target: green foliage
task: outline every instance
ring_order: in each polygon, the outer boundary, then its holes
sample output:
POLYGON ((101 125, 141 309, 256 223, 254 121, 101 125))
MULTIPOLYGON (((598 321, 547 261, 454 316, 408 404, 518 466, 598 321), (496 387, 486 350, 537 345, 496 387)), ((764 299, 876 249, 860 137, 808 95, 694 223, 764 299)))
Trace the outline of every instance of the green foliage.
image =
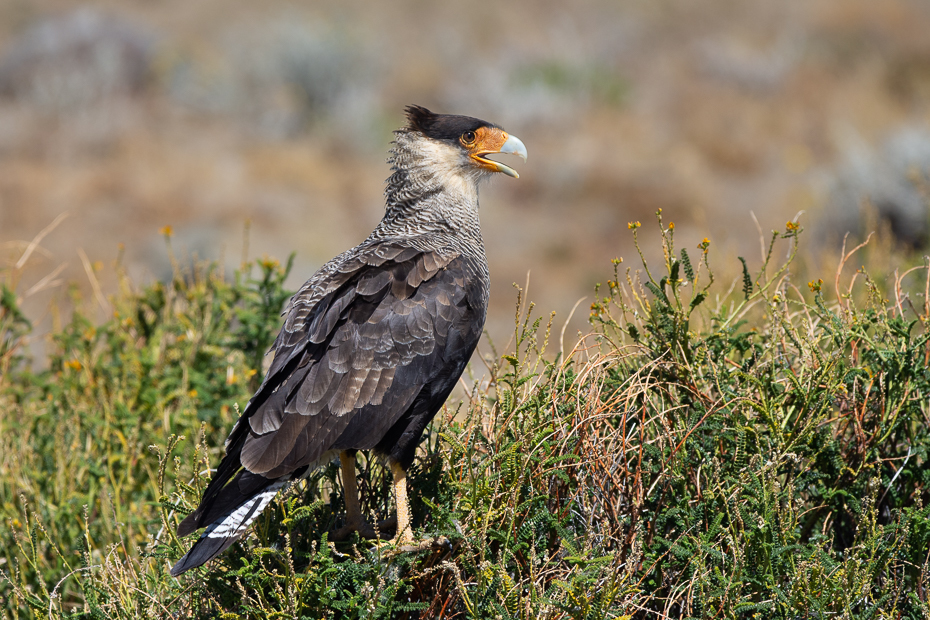
MULTIPOLYGON (((488 372, 466 396, 438 414, 409 477, 415 533, 434 542, 422 551, 406 552, 355 538, 334 544, 328 534, 344 522, 343 494, 337 466, 331 463, 281 495, 256 523, 249 536, 215 561, 174 580, 166 571, 191 543, 174 536, 175 525, 197 502, 226 435, 260 372, 262 356, 277 330, 287 268, 265 259, 228 281, 206 266, 134 292, 125 280, 111 319, 96 326, 79 313, 55 335, 48 370, 32 374, 19 362, 28 327, 13 294, 4 292, 0 329, 8 369, 0 379, 0 448, 5 456, 0 473, 0 594, 7 617, 368 618, 928 618, 930 532, 930 371, 930 305, 895 279, 891 304, 864 269, 837 300, 826 300, 821 281, 810 283, 810 296, 791 284, 790 266, 798 249, 798 225, 772 235, 762 265, 741 261, 731 292, 716 290, 705 238, 698 261, 674 245, 674 225, 664 225, 659 214, 664 267, 621 273, 619 258, 606 292, 590 308, 595 332, 556 358, 545 354, 554 320, 537 318, 519 291, 512 343, 487 358, 488 372), (785 264, 769 264, 782 243, 790 246, 785 264)), ((364 511, 374 523, 392 513, 391 477, 378 459, 360 455, 359 483, 364 511)))
MULTIPOLYGON (((257 264, 258 278, 250 276, 257 266, 249 266, 231 285, 211 266, 198 267, 187 273, 178 272, 170 283, 157 282, 136 293, 123 278, 111 320, 95 326, 81 311, 75 312, 69 323, 53 335, 48 370, 35 374, 13 364, 0 380, 0 451, 5 455, 0 477, 0 501, 5 527, 0 530, 0 566, 7 578, 0 591, 13 587, 11 606, 29 602, 29 591, 56 592, 56 600, 65 610, 84 597, 81 584, 93 584, 93 578, 78 580, 76 576, 96 573, 82 564, 98 566, 118 549, 134 560, 151 536, 161 491, 157 464, 148 452, 149 445, 164 445, 172 433, 207 436, 210 463, 220 458, 220 446, 236 416, 234 406, 251 394, 247 379, 260 371, 261 356, 269 344, 254 337, 267 323, 269 298, 281 309, 281 283, 287 271, 269 260, 257 264), (75 574, 54 590, 56 584, 68 573, 75 574)), ((22 342, 24 320, 4 322, 0 342, 22 342)), ((17 318, 15 299, 4 294, 4 311, 17 318)))
MULTIPOLYGON (((930 390, 928 314, 900 301, 890 308, 864 270, 855 276, 865 281, 864 311, 853 301, 863 296, 849 293, 828 308, 819 284, 810 283, 814 299, 805 299, 786 276, 797 249, 798 226, 790 221, 784 233, 773 232, 765 261, 754 278, 741 258, 742 290, 701 315, 696 312, 709 289, 700 287, 698 271, 685 282, 675 279, 674 261, 667 259, 668 279, 655 280, 644 265, 647 281, 642 286, 628 269, 625 287, 618 273, 607 298, 599 299, 592 315, 617 355, 598 390, 603 408, 625 412, 613 430, 621 437, 614 466, 631 490, 619 486, 620 535, 642 528, 646 535, 641 583, 652 598, 644 607, 676 617, 890 617, 923 618, 927 616, 928 542, 927 537, 930 427, 924 402, 930 390), (768 264, 779 238, 791 244, 788 261, 775 269, 768 264), (636 352, 621 354, 620 336, 648 333, 636 352)), ((661 232, 665 257, 674 257, 672 225, 661 232)), ((709 241, 699 247, 707 260, 709 241)))
POLYGON ((23 361, 22 345, 23 339, 31 330, 31 324, 20 309, 14 291, 4 283, 0 283, 0 374, 6 374, 11 369, 23 361))

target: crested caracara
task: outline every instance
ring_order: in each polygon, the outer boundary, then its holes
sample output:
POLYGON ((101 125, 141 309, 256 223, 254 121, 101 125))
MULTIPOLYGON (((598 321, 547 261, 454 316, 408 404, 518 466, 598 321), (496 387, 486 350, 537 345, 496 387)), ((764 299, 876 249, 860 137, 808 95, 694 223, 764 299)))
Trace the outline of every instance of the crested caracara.
POLYGON ((393 475, 397 513, 396 543, 412 541, 405 477, 424 429, 446 400, 475 349, 485 321, 489 289, 488 269, 478 218, 478 184, 498 171, 517 179, 515 170, 487 157, 492 154, 514 154, 526 159, 524 143, 497 126, 471 117, 435 114, 420 106, 407 107, 407 126, 395 132, 383 219, 364 242, 329 261, 304 284, 288 303, 282 328, 273 346, 274 356, 268 372, 226 440, 226 454, 205 491, 199 507, 178 525, 180 537, 206 526, 200 539, 170 570, 174 576, 210 561, 242 536, 250 524, 285 485, 338 456, 341 461, 347 513, 347 529, 371 538, 376 533, 361 514, 355 479, 355 452, 369 449, 386 457, 393 475))

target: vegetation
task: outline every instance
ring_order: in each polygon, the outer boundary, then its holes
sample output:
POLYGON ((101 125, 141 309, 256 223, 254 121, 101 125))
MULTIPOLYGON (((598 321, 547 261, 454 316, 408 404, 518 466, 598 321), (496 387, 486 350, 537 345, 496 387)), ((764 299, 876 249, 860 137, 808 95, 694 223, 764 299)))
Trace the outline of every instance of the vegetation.
MULTIPOLYGON (((690 251, 674 247, 674 224, 664 224, 658 215, 665 264, 622 271, 620 260, 590 310, 593 333, 567 349, 551 318, 545 324, 518 293, 513 342, 486 358, 488 369, 462 402, 451 401, 435 422, 410 476, 416 533, 438 539, 432 550, 403 554, 367 541, 329 542, 327 532, 341 523, 342 493, 335 465, 321 470, 276 500, 247 538, 209 566, 172 579, 166 571, 191 543, 174 537, 176 522, 193 507, 221 454, 222 441, 261 373, 262 353, 274 337, 288 267, 267 259, 245 267, 231 283, 210 266, 176 270, 173 280, 134 290, 124 277, 109 320, 95 326, 79 312, 54 337, 47 370, 32 372, 22 357, 30 323, 18 310, 12 269, 0 296, 0 595, 8 618, 270 618, 930 618, 930 371, 930 264, 917 267, 883 285, 862 269, 847 277, 840 262, 831 299, 821 279, 798 288, 791 273, 801 231, 795 223, 771 235, 765 264, 743 263, 735 287, 715 282, 709 264, 709 240, 690 251), (771 264, 785 247, 789 250, 785 264, 771 264)), ((382 519, 390 512, 389 478, 378 460, 363 461, 359 482, 365 510, 382 519)), ((638 248, 639 222, 630 224, 638 248)))

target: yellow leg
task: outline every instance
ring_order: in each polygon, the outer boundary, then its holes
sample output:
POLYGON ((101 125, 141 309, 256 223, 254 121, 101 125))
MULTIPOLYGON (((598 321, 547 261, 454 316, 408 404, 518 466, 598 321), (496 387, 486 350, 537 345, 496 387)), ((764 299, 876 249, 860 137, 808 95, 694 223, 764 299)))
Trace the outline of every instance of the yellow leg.
POLYGON ((343 451, 340 455, 341 468, 345 499, 347 518, 348 523, 357 525, 362 521, 361 508, 359 503, 356 477, 355 470, 356 460, 354 454, 343 451))
POLYGON ((347 537, 351 532, 356 531, 362 536, 368 538, 376 538, 375 531, 362 515, 358 494, 355 469, 356 461, 355 454, 342 451, 340 457, 346 507, 347 525, 335 532, 332 537, 336 541, 347 537))
POLYGON ((406 471, 398 464, 392 462, 390 466, 393 475, 396 501, 397 523, 396 535, 393 541, 396 544, 408 544, 413 542, 413 536, 410 524, 410 515, 406 484, 406 471))

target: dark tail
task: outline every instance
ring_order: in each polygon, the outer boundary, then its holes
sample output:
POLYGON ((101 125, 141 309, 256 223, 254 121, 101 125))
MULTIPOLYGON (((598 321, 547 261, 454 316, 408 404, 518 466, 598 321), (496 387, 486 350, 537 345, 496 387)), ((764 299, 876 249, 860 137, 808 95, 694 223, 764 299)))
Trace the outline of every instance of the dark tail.
MULTIPOLYGON (((219 555, 243 535, 249 526, 287 482, 289 478, 272 481, 264 488, 250 497, 243 497, 241 503, 209 524, 205 532, 189 551, 171 568, 170 574, 175 577, 190 569, 200 566, 219 555)), ((224 495, 239 491, 235 479, 223 490, 228 490, 224 495)), ((193 525, 186 519, 179 527, 179 533, 193 525)), ((187 533, 194 530, 188 529, 187 533)))
POLYGON ((261 403, 273 392, 274 384, 263 383, 230 434, 226 446, 226 454, 204 492, 199 507, 179 524, 177 532, 179 536, 185 536, 203 527, 207 528, 201 537, 188 552, 170 570, 171 575, 176 576, 190 569, 200 566, 219 555, 243 535, 249 526, 283 486, 306 471, 306 466, 277 479, 266 477, 246 470, 241 463, 241 452, 248 435, 249 424, 248 419, 257 403, 261 403))

